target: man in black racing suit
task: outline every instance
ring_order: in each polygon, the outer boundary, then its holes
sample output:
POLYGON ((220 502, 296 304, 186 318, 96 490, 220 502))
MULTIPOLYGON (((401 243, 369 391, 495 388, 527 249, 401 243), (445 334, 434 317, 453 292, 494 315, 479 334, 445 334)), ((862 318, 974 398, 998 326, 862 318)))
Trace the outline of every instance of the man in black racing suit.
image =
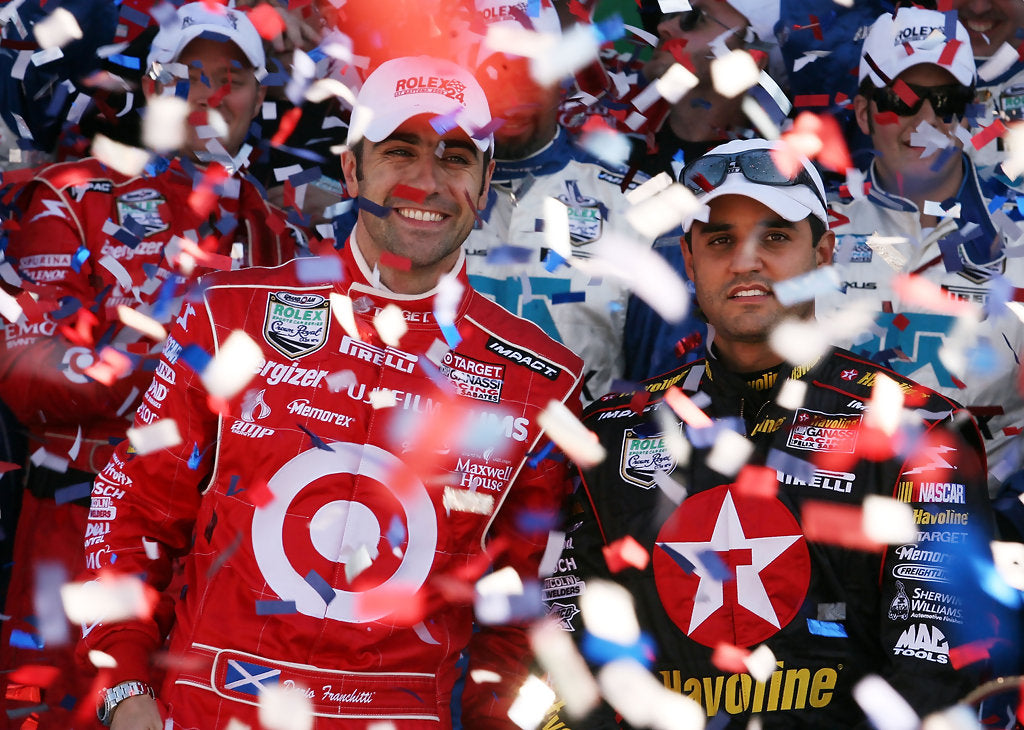
MULTIPOLYGON (((832 347, 796 366, 770 347, 768 334, 786 319, 813 328, 813 304, 776 296, 777 284, 831 263, 833 246, 820 179, 807 159, 795 177, 778 171, 771 157, 774 144, 754 139, 723 144, 684 170, 683 180, 707 207, 685 226, 684 258, 700 305, 714 332, 709 357, 645 382, 640 392, 608 394, 586 410, 585 421, 609 452, 602 464, 583 470, 559 571, 544 586, 550 611, 580 642, 591 666, 602 664, 588 648, 580 598, 596 579, 614 579, 632 593, 640 628, 655 644, 650 670, 666 687, 699 702, 713 727, 743 728, 757 714, 764 728, 826 728, 868 726, 865 714, 853 697, 853 685, 869 674, 879 675, 921 715, 956 702, 977 682, 976 650, 991 632, 971 555, 987 566, 990 515, 986 497, 984 455, 975 424, 958 404, 874 363, 832 347), (867 497, 882 514, 902 514, 911 537, 890 535, 886 544, 871 541, 860 524, 867 497), (884 375, 904 397, 897 427, 872 420, 870 398, 884 375), (748 671, 712 655, 723 645, 738 647, 737 656, 764 644, 774 655, 774 666, 748 671), (633 537, 651 556, 647 566, 612 569, 624 538, 633 537)), ((562 718, 571 727, 602 728, 631 727, 606 706, 581 722, 562 718)), ((622 655, 641 656, 644 650, 625 646, 622 655)), ((889 517, 874 519, 884 531, 889 517)))

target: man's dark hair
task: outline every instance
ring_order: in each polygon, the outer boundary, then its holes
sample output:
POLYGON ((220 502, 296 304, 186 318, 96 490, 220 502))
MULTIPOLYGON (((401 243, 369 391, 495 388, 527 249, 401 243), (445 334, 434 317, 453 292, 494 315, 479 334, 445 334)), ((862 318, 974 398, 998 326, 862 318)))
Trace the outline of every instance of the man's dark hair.
MULTIPOLYGON (((812 240, 812 247, 817 247, 822 237, 828 229, 825 224, 816 216, 812 214, 805 219, 809 223, 812 240)), ((683 237, 688 247, 692 252, 692 245, 691 230, 687 230, 683 237)))
MULTIPOLYGON (((350 151, 354 154, 355 160, 357 181, 363 181, 362 157, 365 138, 360 138, 358 141, 349 146, 350 151)), ((483 152, 483 168, 486 169, 491 159, 493 145, 483 152)), ((480 191, 477 195, 482 195, 485 181, 482 179, 480 191)))

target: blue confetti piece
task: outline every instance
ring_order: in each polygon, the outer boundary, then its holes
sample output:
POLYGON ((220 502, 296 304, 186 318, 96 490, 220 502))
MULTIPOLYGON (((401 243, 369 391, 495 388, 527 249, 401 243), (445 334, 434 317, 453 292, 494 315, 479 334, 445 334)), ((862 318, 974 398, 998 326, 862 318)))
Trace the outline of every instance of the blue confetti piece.
POLYGON ((501 245, 488 250, 485 260, 487 264, 499 265, 504 264, 517 264, 526 263, 530 260, 534 253, 534 249, 527 247, 508 245, 501 245))
POLYGON ((493 119, 487 124, 479 128, 473 133, 472 138, 480 140, 489 137, 498 129, 505 124, 505 119, 499 118, 493 119))
POLYGON ((662 550, 667 555, 687 574, 693 574, 696 567, 691 561, 676 550, 665 543, 656 543, 656 546, 662 550))
POLYGON ((645 667, 650 668, 654 654, 652 642, 648 636, 642 635, 638 641, 631 645, 624 645, 601 638, 585 631, 581 648, 584 656, 594 664, 601 665, 616 659, 633 659, 645 667))
POLYGON ((82 498, 90 496, 92 488, 92 482, 84 482, 64 487, 56 490, 54 495, 56 504, 61 505, 82 498))
POLYGON ((1017 209, 1020 214, 1024 215, 1024 196, 1018 196, 1016 200, 1016 205, 1017 209))
POLYGON ((702 565, 712 579, 721 582, 727 582, 735 579, 734 570, 730 568, 716 551, 710 550, 707 550, 697 553, 702 565))
POLYGON ((72 269, 77 273, 81 273, 81 268, 84 263, 90 256, 90 251, 81 244, 73 256, 71 262, 72 269))
POLYGON ((227 496, 232 496, 246 489, 245 486, 239 489, 237 486, 240 479, 240 475, 232 475, 230 479, 229 487, 227 491, 227 496))
POLYGON ((380 205, 361 196, 356 199, 356 206, 360 211, 364 211, 382 219, 391 213, 391 207, 380 205))
POLYGON ((143 28, 147 27, 152 20, 148 14, 127 5, 121 4, 120 13, 120 18, 143 28))
POLYGON ((454 384, 439 369, 439 368, 426 358, 421 357, 416 363, 420 368, 430 379, 438 389, 450 396, 457 396, 457 390, 454 384))
POLYGON ((585 301, 585 292, 573 292, 556 292, 551 294, 550 297, 552 304, 558 304, 580 302, 585 301))
POLYGON ((237 219, 231 214, 226 214, 216 222, 215 227, 220 234, 227 235, 234 231, 237 227, 238 223, 237 219))
POLYGON ((138 237, 124 228, 119 228, 113 233, 113 238, 119 242, 133 249, 136 248, 141 241, 138 237))
POLYGON ((293 614, 297 613, 296 605, 294 600, 257 600, 255 603, 256 615, 260 616, 293 614))
POLYGON ((784 473, 806 484, 810 484, 814 478, 815 468, 813 464, 778 449, 770 449, 766 461, 767 466, 784 473))
POLYGON ((947 163, 951 156, 956 155, 961 155, 961 150, 957 147, 952 145, 942 149, 936 157, 936 158, 930 166, 930 170, 933 172, 937 172, 941 170, 943 166, 947 163))
POLYGON ((182 99, 187 100, 189 95, 190 83, 188 80, 179 80, 175 86, 175 97, 182 99))
POLYGON ((194 442, 193 450, 187 463, 189 470, 196 470, 200 464, 201 456, 197 443, 194 442))
POLYGON ((50 313, 51 320, 59 320, 67 318, 75 314, 82 306, 81 301, 75 297, 69 296, 61 299, 62 304, 58 309, 50 313))
POLYGON ((529 458, 528 464, 531 469, 536 469, 540 463, 542 461, 550 455, 554 448, 554 442, 548 441, 541 450, 529 458))
POLYGON ((943 13, 945 17, 945 25, 944 34, 947 39, 955 39, 957 36, 958 14, 956 10, 951 10, 943 13))
POLYGON ((17 629, 13 629, 10 636, 10 645, 16 648, 35 650, 40 650, 46 647, 40 636, 17 629))
POLYGON ((601 21, 596 24, 596 29, 603 42, 615 41, 621 38, 625 35, 625 26, 622 17, 616 13, 601 21))
POLYGON ((332 255, 330 256, 300 258, 296 260, 296 276, 300 282, 308 284, 333 283, 344 279, 341 259, 332 255))
POLYGON ((295 188, 301 185, 314 182, 320 178, 322 174, 319 166, 313 166, 291 175, 288 180, 295 188))
POLYGON ((1007 199, 1005 196, 995 195, 991 200, 988 205, 988 211, 990 214, 1001 208, 1006 203, 1007 199))
POLYGON ((74 709, 77 704, 78 700, 76 697, 66 693, 59 703, 59 706, 63 709, 70 711, 74 710, 74 709))
POLYGON ((807 623, 809 633, 820 636, 842 638, 847 638, 847 633, 845 628, 841 623, 817 620, 808 618, 807 623))
POLYGON ((115 54, 108 56, 108 60, 112 63, 119 65, 123 67, 137 70, 141 68, 141 63, 140 58, 133 56, 122 54, 115 54))
POLYGON ((333 449, 329 446, 319 437, 301 424, 295 424, 310 438, 312 445, 321 450, 324 450, 333 453, 333 449))
POLYGON ((407 536, 407 532, 403 523, 396 514, 392 516, 386 535, 389 544, 394 548, 400 548, 404 543, 407 536))
POLYGON ((531 534, 539 534, 547 532, 558 527, 560 520, 560 513, 556 510, 530 509, 523 509, 515 515, 515 524, 520 533, 531 534))
POLYGON ((964 264, 959 254, 958 247, 959 240, 950 240, 954 237, 948 237, 939 241, 939 246, 946 271, 951 273, 956 272, 961 272, 964 268, 964 264))
POLYGON ((453 112, 443 115, 435 116, 428 121, 438 135, 443 135, 457 127, 456 116, 458 112, 453 112))
POLYGON ((462 337, 453 323, 445 323, 439 325, 448 347, 453 349, 459 345, 462 341, 462 337))
POLYGON ((183 360, 190 367, 197 373, 203 372, 212 358, 202 347, 196 344, 190 344, 182 349, 179 359, 183 360))
POLYGON ((312 570, 306 575, 304 580, 317 592, 327 605, 333 601, 336 595, 335 591, 326 580, 319 575, 315 570, 312 570))
POLYGON ((684 153, 682 149, 677 149, 672 158, 672 161, 682 164, 685 164, 685 157, 684 153))
POLYGON ((555 251, 550 250, 547 257, 544 262, 544 267, 546 271, 553 272, 561 266, 567 266, 567 260, 555 251))

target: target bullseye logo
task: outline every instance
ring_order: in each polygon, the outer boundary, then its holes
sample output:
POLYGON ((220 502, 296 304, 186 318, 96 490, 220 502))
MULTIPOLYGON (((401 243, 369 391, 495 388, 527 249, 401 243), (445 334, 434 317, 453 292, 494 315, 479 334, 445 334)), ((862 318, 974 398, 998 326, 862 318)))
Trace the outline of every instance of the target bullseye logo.
POLYGON ((373 445, 340 442, 330 444, 332 451, 312 448, 292 458, 277 471, 267 484, 275 497, 270 503, 254 512, 251 536, 256 561, 269 587, 284 600, 293 600, 299 614, 351 623, 360 623, 384 618, 389 611, 383 609, 372 613, 356 610, 359 595, 379 592, 387 596, 399 589, 412 593, 423 585, 434 559, 438 536, 434 507, 423 483, 411 476, 397 489, 390 486, 403 466, 394 455, 373 445), (335 569, 343 567, 361 547, 367 548, 371 562, 377 558, 376 549, 382 534, 382 521, 371 505, 357 498, 350 500, 331 500, 313 508, 309 508, 307 497, 319 497, 315 484, 319 479, 340 474, 349 474, 368 483, 367 497, 382 490, 400 507, 407 530, 407 544, 397 568, 382 582, 363 591, 334 588, 329 601, 304 578, 308 570, 296 569, 286 549, 285 538, 292 542, 296 504, 303 502, 302 512, 309 509, 312 513, 306 524, 309 542, 321 560, 325 560, 335 569))
POLYGON ((780 500, 748 497, 725 485, 689 496, 660 528, 653 559, 655 582, 661 602, 672 621, 690 638, 711 648, 723 641, 746 648, 774 635, 797 615, 811 582, 809 552, 798 521, 780 500))

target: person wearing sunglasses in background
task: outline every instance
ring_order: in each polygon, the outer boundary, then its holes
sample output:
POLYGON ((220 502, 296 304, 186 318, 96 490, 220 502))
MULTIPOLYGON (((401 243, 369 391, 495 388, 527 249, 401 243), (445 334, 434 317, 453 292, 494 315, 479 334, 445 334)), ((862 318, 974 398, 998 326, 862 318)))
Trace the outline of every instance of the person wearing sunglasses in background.
MULTIPOLYGON (((639 392, 609 394, 586 409, 583 420, 609 452, 603 463, 582 471, 557 579, 565 592, 547 601, 594 666, 612 657, 597 673, 606 697, 626 719, 621 724, 601 709, 572 728, 668 727, 651 719, 663 701, 679 719, 686 714, 668 692, 637 707, 636 693, 614 702, 627 656, 647 662, 656 682, 699 703, 710 728, 746 728, 755 714, 765 729, 868 727, 853 688, 865 675, 878 674, 921 715, 952 703, 974 686, 976 666, 954 670, 950 648, 985 636, 989 606, 965 560, 969 544, 987 554, 991 518, 985 487, 981 440, 971 418, 952 400, 848 351, 829 347, 810 355, 783 353, 797 337, 776 344, 772 332, 787 321, 807 324, 816 317, 813 298, 795 302, 782 297, 782 283, 829 265, 834 245, 821 178, 806 158, 796 156, 797 174, 783 174, 772 160, 783 144, 750 139, 721 145, 683 170, 682 180, 704 207, 684 221, 683 256, 710 334, 707 357, 642 383, 639 392), (956 514, 955 534, 935 520, 919 519, 920 540, 890 536, 890 545, 853 549, 839 523, 856 533, 861 503, 878 497, 899 498, 918 514, 956 514), (874 383, 890 377, 907 394, 899 428, 887 436, 868 417, 874 383), (606 615, 614 601, 597 597, 601 579, 618 581, 630 591, 637 612, 637 644, 621 647, 625 617, 606 615), (634 538, 652 558, 644 567, 608 568, 624 539, 634 538), (814 508, 848 512, 826 531, 808 515, 814 508), (747 649, 770 653, 763 673, 737 659, 747 649), (932 504, 932 493, 953 494, 955 504, 932 504), (675 415, 690 397, 685 425, 675 415), (929 457, 936 448, 947 458, 940 462, 929 457)), ((889 717, 901 703, 889 696, 875 701, 889 717)))
POLYGON ((1000 206, 983 195, 973 163, 962 150, 966 136, 965 111, 974 94, 976 74, 971 42, 964 26, 956 21, 955 36, 946 36, 949 15, 925 9, 900 8, 894 16, 883 14, 873 25, 863 46, 859 74, 862 86, 854 101, 858 124, 871 138, 876 154, 868 173, 869 191, 851 190, 854 200, 833 206, 839 220, 835 261, 843 290, 823 292, 818 297, 819 314, 861 303, 877 312, 874 329, 838 342, 963 403, 979 421, 988 456, 990 493, 1021 466, 1019 428, 1024 418, 1024 399, 1017 385, 1020 353, 1024 350, 1024 325, 1005 305, 1008 290, 1024 285, 1024 259, 1007 257, 1005 247, 1023 234, 1000 206), (931 303, 907 297, 899 287, 905 275, 918 275, 943 294, 931 303))

